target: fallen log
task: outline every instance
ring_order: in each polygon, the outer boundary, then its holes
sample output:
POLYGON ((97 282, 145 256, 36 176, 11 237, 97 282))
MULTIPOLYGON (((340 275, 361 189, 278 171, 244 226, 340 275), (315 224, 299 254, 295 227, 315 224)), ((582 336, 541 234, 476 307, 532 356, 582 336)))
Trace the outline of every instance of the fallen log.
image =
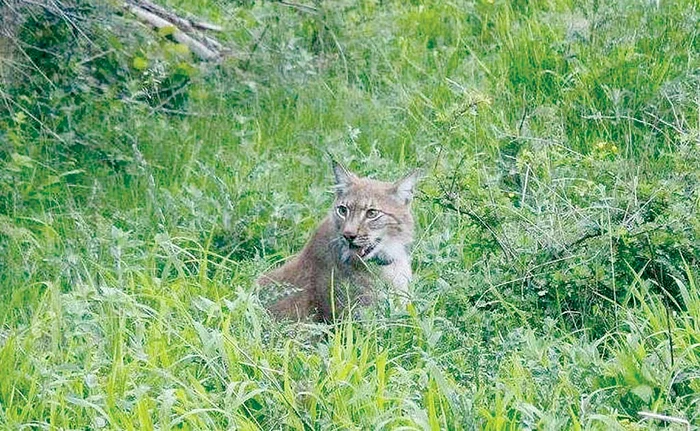
POLYGON ((201 33, 201 31, 223 31, 222 27, 206 22, 185 18, 163 7, 146 0, 127 0, 123 6, 140 20, 157 29, 166 28, 173 28, 172 37, 178 42, 188 47, 195 55, 204 60, 219 60, 224 54, 231 53, 222 44, 212 37, 201 33))

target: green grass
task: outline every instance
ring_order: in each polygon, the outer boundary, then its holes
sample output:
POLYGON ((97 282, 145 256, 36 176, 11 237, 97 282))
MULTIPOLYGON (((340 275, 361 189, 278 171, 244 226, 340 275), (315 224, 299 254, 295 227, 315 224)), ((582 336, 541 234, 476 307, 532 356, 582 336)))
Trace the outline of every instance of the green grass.
POLYGON ((317 14, 270 2, 163 2, 225 26, 221 39, 245 54, 216 66, 201 64, 163 38, 111 16, 123 36, 116 39, 101 22, 114 5, 101 6, 83 23, 91 44, 58 17, 48 31, 41 20, 28 22, 19 37, 30 45, 57 47, 60 56, 26 47, 33 64, 17 62, 27 78, 9 77, 0 90, 0 428, 6 429, 680 429, 700 427, 700 156, 700 45, 696 2, 493 1, 461 2, 316 2, 317 14), (419 229, 414 250, 414 300, 405 310, 380 304, 362 319, 330 325, 289 325, 270 320, 253 283, 258 274, 300 249, 332 201, 327 151, 361 174, 390 179, 420 165, 425 172, 414 208, 419 229), (677 422, 649 418, 644 412, 668 416, 677 422))

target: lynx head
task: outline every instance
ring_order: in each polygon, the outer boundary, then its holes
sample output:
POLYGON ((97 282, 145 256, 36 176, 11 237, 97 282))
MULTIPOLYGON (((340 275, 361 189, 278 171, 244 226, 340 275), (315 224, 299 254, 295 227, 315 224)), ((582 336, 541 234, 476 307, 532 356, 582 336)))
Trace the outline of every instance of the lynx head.
POLYGON ((388 263, 405 255, 413 237, 413 221, 410 205, 413 197, 414 187, 419 175, 419 171, 414 171, 395 182, 384 182, 358 176, 348 171, 340 164, 333 162, 333 169, 336 182, 335 186, 336 198, 330 214, 338 233, 337 241, 341 244, 342 257, 346 261, 358 258, 365 261, 374 259, 380 262, 388 263))

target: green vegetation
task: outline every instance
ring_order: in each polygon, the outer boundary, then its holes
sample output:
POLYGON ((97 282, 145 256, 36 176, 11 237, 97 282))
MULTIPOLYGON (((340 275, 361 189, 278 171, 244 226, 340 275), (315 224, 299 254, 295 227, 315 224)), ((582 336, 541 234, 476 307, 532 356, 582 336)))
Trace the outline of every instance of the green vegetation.
POLYGON ((119 10, 120 2, 64 1, 67 13, 29 5, 13 39, 15 56, 3 59, 0 116, 0 429, 639 429, 700 427, 700 26, 700 9, 694 0, 662 1, 319 1, 302 8, 275 2, 169 0, 166 6, 202 17, 226 28, 218 37, 236 53, 218 64, 200 62, 165 32, 153 32, 119 10), (331 203, 328 151, 361 174, 391 179, 417 165, 426 171, 414 208, 419 227, 414 251, 415 301, 404 310, 380 304, 371 318, 328 325, 288 325, 269 320, 253 283, 255 276, 299 249, 331 203), (654 420, 644 411, 671 417, 654 420))

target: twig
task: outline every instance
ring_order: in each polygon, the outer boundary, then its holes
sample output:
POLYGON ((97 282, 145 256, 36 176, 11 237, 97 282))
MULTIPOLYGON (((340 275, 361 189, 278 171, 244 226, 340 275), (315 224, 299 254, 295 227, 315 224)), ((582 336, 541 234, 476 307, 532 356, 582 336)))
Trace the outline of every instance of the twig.
POLYGON ((526 165, 525 179, 523 183, 521 194, 520 207, 522 208, 525 206, 526 194, 529 180, 530 168, 529 164, 526 165))
POLYGON ((346 81, 349 80, 349 72, 347 60, 341 45, 335 34, 325 22, 323 24, 326 30, 331 36, 335 44, 343 64, 346 81))
POLYGON ((278 0, 278 2, 282 5, 296 9, 302 12, 305 12, 313 14, 317 14, 318 12, 317 8, 307 5, 292 2, 283 0, 278 0))
POLYGON ((497 233, 486 223, 484 219, 473 211, 465 210, 459 207, 455 206, 453 202, 445 199, 434 199, 433 202, 442 207, 455 212, 458 214, 466 216, 476 222, 488 231, 494 240, 505 254, 508 258, 515 258, 515 255, 511 249, 499 238, 497 233))
MULTIPOLYGON (((593 231, 585 233, 583 236, 564 246, 562 251, 571 251, 585 242, 590 239, 599 237, 603 235, 604 231, 596 227, 593 231)), ((553 256, 557 258, 561 256, 562 252, 558 252, 553 256)))
POLYGON ((15 106, 20 110, 27 116, 36 122, 40 127, 40 128, 60 142, 65 145, 67 142, 50 127, 45 124, 28 110, 23 106, 8 95, 0 89, 0 96, 7 102, 9 102, 15 106))
MULTIPOLYGON (((651 266, 654 277, 659 286, 665 291, 667 291, 664 281, 666 277, 664 277, 663 268, 659 268, 657 261, 657 257, 651 242, 650 236, 646 233, 646 244, 650 254, 651 266)), ((673 337, 671 329, 669 305, 668 305, 667 301, 662 301, 666 312, 666 320, 667 328, 666 328, 670 358, 670 365, 673 369, 675 362, 673 337)), ((662 359, 661 363, 666 364, 662 359)))
POLYGON ((644 120, 639 119, 631 116, 625 115, 618 115, 614 116, 608 115, 603 115, 598 113, 591 115, 583 115, 582 117, 583 119, 600 121, 601 120, 626 120, 643 125, 649 127, 655 131, 664 135, 668 139, 670 139, 668 133, 660 128, 656 125, 644 120))
POLYGON ((647 419, 651 419, 660 421, 680 424, 685 425, 686 429, 690 431, 691 427, 690 422, 686 419, 677 417, 669 416, 651 412, 641 411, 637 413, 643 418, 647 419))
MULTIPOLYGON (((523 127, 524 127, 528 117, 528 110, 527 101, 523 100, 523 109, 522 115, 518 126, 518 136, 522 136, 523 134, 523 127)), ((523 99, 524 99, 525 99, 525 95, 523 91, 523 99)))
POLYGON ((253 56, 256 51, 262 40, 266 34, 269 28, 269 24, 266 24, 261 34, 256 39, 252 47, 249 52, 248 57, 244 63, 243 66, 243 70, 247 69, 253 56))

